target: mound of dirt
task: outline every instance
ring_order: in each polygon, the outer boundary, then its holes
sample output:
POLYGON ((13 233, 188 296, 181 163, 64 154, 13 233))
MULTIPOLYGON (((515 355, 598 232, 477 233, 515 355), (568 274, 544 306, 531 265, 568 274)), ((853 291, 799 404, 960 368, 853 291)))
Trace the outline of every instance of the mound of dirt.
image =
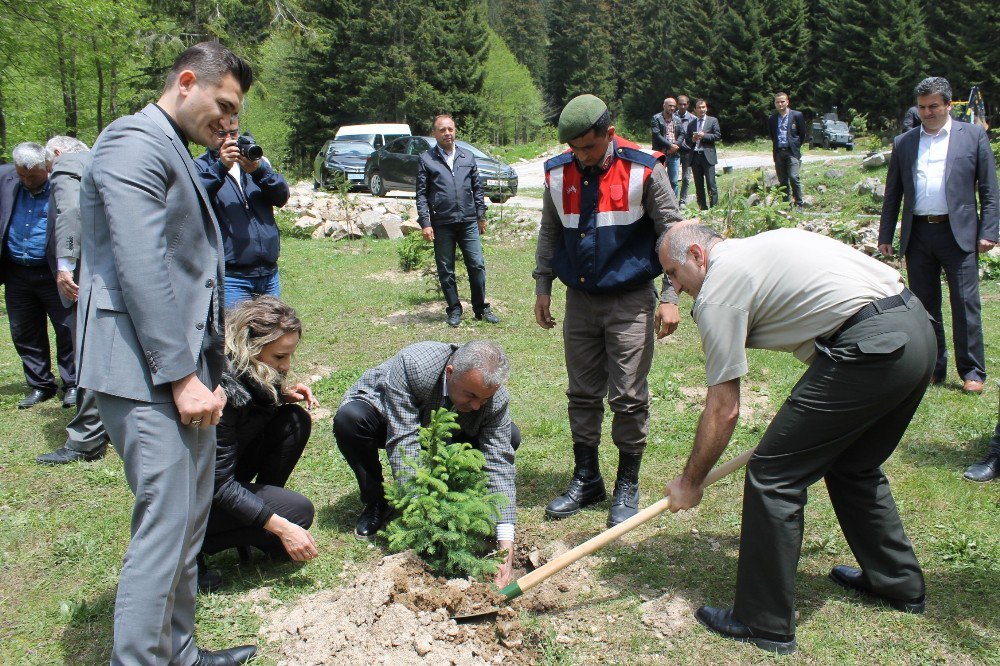
POLYGON ((662 636, 669 637, 683 633, 695 624, 691 606, 687 600, 675 594, 669 592, 645 602, 641 605, 642 620, 645 625, 662 636))
POLYGON ((447 580, 430 575, 422 561, 411 551, 383 558, 374 571, 362 574, 349 586, 306 596, 289 608, 278 609, 262 627, 261 634, 269 641, 275 643, 279 666, 325 666, 353 664, 396 666, 416 664, 468 665, 495 664, 530 664, 537 660, 538 654, 525 646, 523 629, 513 609, 502 607, 495 619, 475 624, 457 624, 449 615, 474 612, 499 605, 502 599, 491 587, 465 580, 447 580))

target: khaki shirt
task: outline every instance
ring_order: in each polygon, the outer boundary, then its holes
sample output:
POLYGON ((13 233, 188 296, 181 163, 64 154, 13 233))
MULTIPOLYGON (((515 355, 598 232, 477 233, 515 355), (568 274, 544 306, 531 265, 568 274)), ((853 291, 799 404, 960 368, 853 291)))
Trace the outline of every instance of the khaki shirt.
POLYGON ((745 348, 755 348, 790 352, 805 363, 810 363, 815 354, 815 338, 832 335, 851 316, 871 301, 900 293, 904 286, 898 271, 834 239, 798 229, 780 229, 744 239, 730 239, 719 242, 710 251, 707 274, 692 311, 702 339, 706 363, 707 385, 712 386, 743 376, 748 370, 745 348))

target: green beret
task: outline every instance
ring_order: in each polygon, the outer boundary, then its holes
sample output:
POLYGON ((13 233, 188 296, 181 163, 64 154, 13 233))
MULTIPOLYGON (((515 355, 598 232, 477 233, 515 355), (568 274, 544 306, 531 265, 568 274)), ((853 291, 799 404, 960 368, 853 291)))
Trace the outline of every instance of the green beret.
POLYGON ((584 94, 574 98, 566 104, 560 115, 558 123, 558 137, 560 142, 565 143, 586 133, 607 110, 606 104, 596 96, 589 94, 584 94))

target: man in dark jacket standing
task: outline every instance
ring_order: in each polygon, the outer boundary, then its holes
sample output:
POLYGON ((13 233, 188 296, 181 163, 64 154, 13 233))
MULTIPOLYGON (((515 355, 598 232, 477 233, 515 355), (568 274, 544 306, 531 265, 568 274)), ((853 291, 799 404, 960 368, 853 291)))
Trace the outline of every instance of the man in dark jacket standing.
POLYGON ((799 175, 801 158, 801 144, 807 134, 805 119, 801 112, 789 108, 789 95, 784 92, 777 92, 774 99, 775 113, 771 114, 767 122, 767 129, 772 142, 774 163, 779 184, 786 189, 786 201, 794 201, 794 205, 801 206, 803 202, 802 189, 799 175))
POLYGON ((419 221, 425 239, 433 242, 439 279, 447 304, 447 323, 455 328, 461 324, 462 306, 458 296, 455 279, 455 246, 461 248, 471 287, 472 301, 475 317, 493 324, 500 323, 485 299, 486 272, 480 235, 486 230, 484 195, 474 156, 455 145, 456 127, 451 115, 443 114, 434 119, 433 134, 438 144, 421 155, 418 165, 416 187, 416 203, 419 221))
POLYGON ((237 144, 239 133, 238 118, 233 118, 229 129, 216 132, 217 145, 195 160, 202 183, 210 197, 222 233, 225 250, 225 272, 224 293, 225 307, 229 308, 256 295, 280 296, 280 282, 277 263, 280 252, 279 233, 275 222, 273 208, 283 206, 289 198, 289 188, 283 176, 276 172, 264 157, 253 160, 242 154, 237 144))
POLYGON ((687 126, 685 140, 691 151, 691 165, 699 209, 706 210, 718 203, 718 194, 715 176, 715 166, 718 160, 715 145, 722 137, 719 123, 716 118, 707 115, 707 101, 700 99, 695 102, 694 110, 695 118, 687 126), (706 200, 706 188, 708 196, 706 200))
POLYGON ((675 120, 676 116, 677 102, 672 98, 665 98, 663 104, 663 111, 654 115, 651 122, 652 142, 652 150, 661 152, 666 156, 665 165, 670 183, 675 195, 678 195, 678 179, 680 167, 680 139, 677 134, 675 120))

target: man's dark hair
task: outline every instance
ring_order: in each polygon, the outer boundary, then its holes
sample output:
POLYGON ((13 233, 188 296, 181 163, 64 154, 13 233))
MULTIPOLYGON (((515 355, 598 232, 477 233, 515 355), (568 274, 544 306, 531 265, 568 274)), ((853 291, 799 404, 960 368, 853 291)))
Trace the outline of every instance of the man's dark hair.
POLYGON ((167 77, 165 88, 171 87, 176 81, 181 72, 188 70, 193 71, 200 81, 213 85, 218 85, 226 74, 231 74, 239 83, 244 95, 253 83, 253 74, 250 65, 227 48, 218 42, 201 42, 190 47, 175 58, 167 77))
POLYGON ((700 98, 696 99, 692 105, 692 106, 696 108, 699 104, 704 103, 705 103, 707 107, 707 100, 703 98, 700 98))
POLYGON ((920 82, 914 89, 915 98, 928 95, 940 94, 946 104, 952 103, 952 90, 948 80, 942 77, 927 77, 920 82))
POLYGON ((604 112, 584 134, 588 133, 592 130, 599 136, 605 135, 611 124, 610 112, 606 109, 604 112))
POLYGON ((432 121, 432 131, 436 131, 436 125, 438 120, 442 118, 446 118, 452 120, 453 123, 457 125, 454 118, 451 114, 447 113, 442 113, 435 115, 432 121))
POLYGON ((780 96, 784 96, 785 98, 790 100, 790 97, 788 93, 784 91, 779 91, 774 94, 775 99, 776 98, 780 96))

